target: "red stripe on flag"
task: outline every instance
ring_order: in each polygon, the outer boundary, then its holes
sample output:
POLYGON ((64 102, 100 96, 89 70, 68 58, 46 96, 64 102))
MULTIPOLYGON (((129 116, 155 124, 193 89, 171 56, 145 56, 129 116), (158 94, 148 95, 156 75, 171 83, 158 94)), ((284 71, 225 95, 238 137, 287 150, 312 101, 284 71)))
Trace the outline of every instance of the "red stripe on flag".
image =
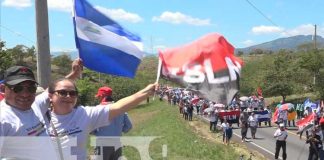
POLYGON ((300 120, 296 122, 296 124, 298 127, 302 127, 308 124, 309 123, 310 123, 314 120, 315 114, 313 113, 300 120))
POLYGON ((277 122, 279 111, 279 110, 277 107, 273 115, 272 120, 273 123, 277 122))

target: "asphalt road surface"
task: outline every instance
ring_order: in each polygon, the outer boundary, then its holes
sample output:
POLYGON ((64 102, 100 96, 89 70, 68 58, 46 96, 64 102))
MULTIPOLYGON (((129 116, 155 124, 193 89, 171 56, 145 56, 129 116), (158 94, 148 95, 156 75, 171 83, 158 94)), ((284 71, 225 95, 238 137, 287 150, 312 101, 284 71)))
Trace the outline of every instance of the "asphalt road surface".
MULTIPOLYGON (((233 125, 233 140, 239 143, 245 143, 249 149, 252 149, 257 151, 265 156, 266 158, 271 160, 274 159, 275 151, 275 147, 276 139, 272 137, 274 133, 277 128, 274 124, 273 127, 264 126, 264 125, 263 121, 261 127, 257 129, 256 138, 257 139, 251 139, 250 129, 249 128, 247 136, 248 140, 247 142, 241 142, 241 129, 236 126, 238 125, 234 124, 233 125)), ((308 150, 309 144, 305 144, 305 138, 304 136, 301 140, 299 137, 300 136, 296 134, 297 128, 295 127, 288 127, 288 132, 287 145, 286 150, 287 148, 287 160, 307 160, 308 158, 309 148, 308 150)), ((279 154, 279 159, 282 159, 282 149, 279 154)), ((208 117, 203 117, 199 116, 209 122, 208 117)), ((218 125, 220 125, 220 122, 218 122, 218 125)))

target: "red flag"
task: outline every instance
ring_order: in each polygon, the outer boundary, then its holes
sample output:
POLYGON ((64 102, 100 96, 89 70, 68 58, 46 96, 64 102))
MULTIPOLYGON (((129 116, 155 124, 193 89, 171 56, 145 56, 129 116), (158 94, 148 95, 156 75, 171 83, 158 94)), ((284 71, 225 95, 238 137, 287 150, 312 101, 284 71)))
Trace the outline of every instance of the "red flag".
POLYGON ((277 107, 273 115, 272 120, 273 123, 277 122, 278 118, 279 110, 277 107))
POLYGON ((238 91, 239 85, 239 79, 241 67, 243 63, 240 59, 234 56, 234 48, 223 36, 216 33, 211 33, 187 45, 181 47, 160 51, 159 57, 162 62, 162 67, 161 71, 163 76, 171 80, 178 82, 189 89, 195 91, 201 96, 218 103, 229 104, 238 91))
POLYGON ((260 86, 257 88, 257 91, 258 97, 262 97, 262 90, 260 86))
POLYGON ((299 127, 303 127, 307 125, 313 121, 315 116, 314 112, 313 114, 312 112, 311 114, 300 120, 296 122, 296 125, 299 127))

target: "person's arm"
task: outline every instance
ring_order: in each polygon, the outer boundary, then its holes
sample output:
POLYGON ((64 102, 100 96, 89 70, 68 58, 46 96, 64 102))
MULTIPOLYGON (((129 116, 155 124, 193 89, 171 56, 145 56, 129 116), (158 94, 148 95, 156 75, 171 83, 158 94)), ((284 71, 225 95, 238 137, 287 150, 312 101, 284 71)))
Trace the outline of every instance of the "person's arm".
POLYGON ((111 104, 109 112, 109 117, 108 117, 110 121, 117 116, 133 108, 134 108, 140 103, 145 100, 148 96, 153 95, 153 94, 158 86, 158 84, 156 83, 154 84, 150 84, 146 87, 140 91, 130 96, 124 98, 120 100, 113 104, 111 104))
POLYGON ((79 58, 75 59, 72 63, 72 67, 71 72, 67 75, 64 77, 72 80, 75 80, 79 78, 83 70, 83 63, 81 59, 79 58))
POLYGON ((276 130, 274 134, 274 138, 278 137, 279 135, 278 134, 278 130, 276 130))

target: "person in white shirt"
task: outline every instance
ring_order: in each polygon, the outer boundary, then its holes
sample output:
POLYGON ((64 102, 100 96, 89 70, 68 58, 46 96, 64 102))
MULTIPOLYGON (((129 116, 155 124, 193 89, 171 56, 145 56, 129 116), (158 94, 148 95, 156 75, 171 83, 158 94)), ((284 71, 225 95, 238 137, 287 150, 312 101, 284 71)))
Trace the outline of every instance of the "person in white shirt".
POLYGON ((282 154, 283 160, 286 160, 287 159, 286 148, 286 140, 288 136, 288 132, 285 129, 285 127, 283 123, 280 123, 279 126, 279 128, 275 131, 274 136, 275 139, 276 137, 276 146, 275 155, 275 159, 278 159, 279 154, 280 150, 281 147, 282 149, 282 154))
POLYGON ((226 144, 227 144, 226 131, 229 127, 229 123, 227 122, 226 117, 221 125, 223 134, 223 143, 226 144))
POLYGON ((210 113, 210 132, 216 132, 217 128, 218 116, 218 111, 216 110, 212 110, 210 113))
POLYGON ((254 113, 255 112, 252 112, 248 119, 249 127, 250 125, 251 135, 253 139, 255 139, 255 135, 257 130, 258 124, 257 118, 256 117, 254 113))
POLYGON ((14 66, 9 68, 5 71, 3 84, 0 84, 4 90, 5 98, 0 103, 0 160, 1 158, 35 159, 57 159, 52 151, 55 151, 53 146, 51 146, 51 141, 45 128, 45 122, 41 112, 32 109, 32 106, 37 105, 45 104, 47 101, 38 101, 38 104, 33 103, 36 97, 37 83, 31 69, 25 66, 14 66))
MULTIPOLYGON (((156 84, 151 84, 137 93, 122 99, 112 104, 98 106, 96 107, 85 107, 81 105, 77 105, 78 92, 74 81, 67 79, 59 79, 50 84, 48 91, 40 95, 41 97, 51 99, 47 105, 41 105, 37 106, 42 113, 46 113, 48 121, 46 121, 46 127, 50 135, 58 144, 61 143, 61 148, 58 148, 63 155, 65 160, 75 156, 79 159, 82 160, 86 159, 87 152, 86 148, 88 136, 90 132, 100 127, 108 125, 113 118, 137 106, 141 102, 154 93, 155 89, 158 85, 156 84), (76 137, 76 147, 70 148, 71 142, 76 137), (48 111, 48 106, 52 109, 48 111)), ((80 63, 81 66, 82 68, 82 63, 80 63)), ((35 102, 37 102, 37 98, 35 102)))

